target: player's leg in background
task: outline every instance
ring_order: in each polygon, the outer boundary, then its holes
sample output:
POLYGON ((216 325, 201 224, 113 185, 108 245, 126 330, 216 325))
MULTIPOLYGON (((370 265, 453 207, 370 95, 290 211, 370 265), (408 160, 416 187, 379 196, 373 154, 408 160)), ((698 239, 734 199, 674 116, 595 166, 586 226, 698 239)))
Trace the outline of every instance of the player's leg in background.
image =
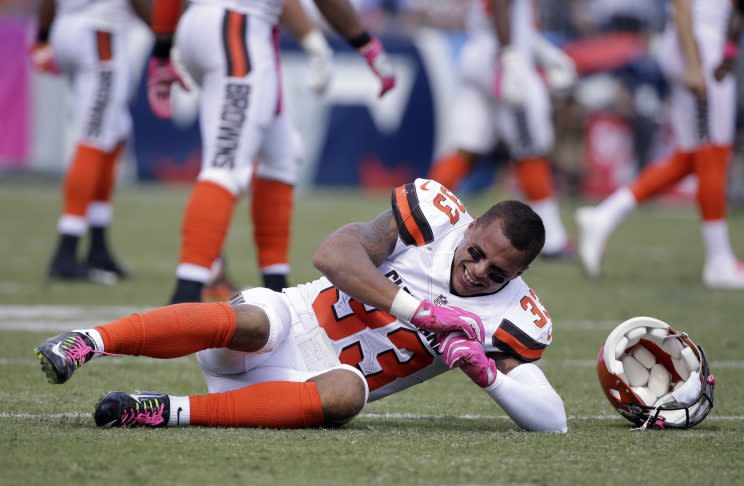
POLYGON ((119 55, 115 49, 115 32, 100 30, 83 24, 73 16, 66 16, 55 23, 52 35, 52 42, 60 64, 71 76, 75 99, 74 126, 76 146, 63 188, 63 209, 58 224, 59 240, 48 270, 49 277, 68 279, 93 279, 107 283, 115 281, 115 274, 104 272, 92 272, 88 266, 78 260, 78 242, 87 229, 86 214, 95 195, 97 184, 106 170, 108 154, 115 148, 115 130, 109 113, 117 102, 117 94, 120 88, 114 67, 115 56, 119 55))
POLYGON ((299 134, 292 125, 285 111, 279 107, 281 111, 269 128, 263 142, 252 188, 251 209, 258 264, 264 287, 279 291, 288 286, 290 233, 292 220, 294 190, 300 167, 304 159, 304 148, 299 134))
POLYGON ((184 214, 181 249, 177 271, 177 284, 170 299, 171 303, 200 301, 203 285, 209 281, 211 266, 221 253, 238 195, 247 189, 254 159, 272 117, 277 94, 276 76, 267 26, 259 20, 236 12, 205 6, 191 6, 182 19, 176 37, 176 43, 186 66, 199 65, 204 72, 200 105, 200 119, 203 148, 202 168, 192 192, 184 214))
POLYGON ((116 165, 124 150, 126 142, 131 133, 132 122, 128 107, 128 102, 133 85, 131 59, 127 51, 126 27, 122 27, 112 38, 112 49, 116 54, 112 60, 113 88, 106 117, 106 122, 114 140, 112 148, 106 152, 103 167, 96 182, 93 198, 88 208, 87 217, 89 227, 90 243, 86 262, 89 267, 114 273, 120 278, 128 277, 128 272, 116 260, 108 242, 108 228, 113 217, 112 198, 115 183, 116 165))
POLYGON ((704 38, 700 41, 703 54, 702 58, 707 82, 707 101, 698 101, 695 106, 698 111, 699 129, 708 133, 701 133, 702 142, 697 148, 694 155, 694 171, 698 179, 698 188, 697 201, 701 217, 701 229, 705 251, 705 260, 702 280, 707 287, 714 288, 744 289, 744 265, 736 259, 730 243, 726 218, 728 166, 731 155, 731 147, 734 135, 736 96, 735 80, 731 75, 718 82, 713 79, 713 70, 720 57, 720 49, 716 49, 718 43, 707 42, 704 38))
POLYGON ((461 88, 451 109, 452 122, 450 126, 452 143, 456 149, 435 161, 430 170, 428 177, 453 190, 467 177, 476 162, 495 147, 497 140, 496 119, 493 98, 476 87, 466 82, 461 88))
POLYGON ((459 64, 461 82, 456 96, 452 103, 450 111, 452 119, 448 127, 448 145, 454 148, 432 163, 428 177, 455 191, 458 185, 467 177, 476 162, 495 148, 497 141, 497 133, 495 108, 496 102, 490 91, 491 81, 493 77, 493 67, 491 63, 483 60, 493 59, 495 47, 493 41, 481 35, 478 39, 469 39, 463 50, 459 64))
POLYGON ((614 231, 628 214, 641 204, 665 191, 693 172, 693 154, 697 139, 697 131, 695 127, 695 102, 689 91, 681 83, 673 81, 680 78, 683 67, 674 33, 667 32, 661 42, 659 61, 668 79, 672 81, 669 107, 675 138, 675 151, 662 162, 649 164, 629 186, 620 188, 595 207, 582 207, 577 210, 576 215, 578 234, 578 255, 580 263, 588 276, 597 277, 601 271, 601 262, 607 242, 614 231))
POLYGON ((503 132, 504 139, 515 162, 516 175, 523 192, 530 205, 542 219, 546 229, 546 239, 541 256, 562 258, 572 256, 571 244, 560 216, 558 203, 554 193, 554 184, 548 155, 553 148, 554 134, 551 119, 551 109, 547 90, 543 82, 535 75, 525 90, 530 93, 522 106, 510 106, 505 103, 501 104, 498 115, 503 132))

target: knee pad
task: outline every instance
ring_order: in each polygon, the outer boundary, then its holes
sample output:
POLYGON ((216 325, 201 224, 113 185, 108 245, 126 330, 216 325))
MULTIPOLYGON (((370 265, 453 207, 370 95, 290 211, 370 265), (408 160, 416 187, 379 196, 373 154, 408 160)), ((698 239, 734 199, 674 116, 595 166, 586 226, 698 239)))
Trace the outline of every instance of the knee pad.
POLYGON ((208 181, 216 184, 224 188, 232 194, 238 195, 246 190, 250 182, 251 172, 252 168, 230 169, 214 168, 211 167, 207 168, 203 168, 198 176, 198 180, 203 181, 208 181))
POLYGON ((282 294, 265 288, 251 288, 242 291, 229 302, 230 305, 236 308, 242 305, 251 305, 262 309, 267 316, 269 321, 269 336, 266 345, 256 353, 266 353, 274 351, 283 341, 289 333, 292 325, 292 316, 287 303, 282 294))

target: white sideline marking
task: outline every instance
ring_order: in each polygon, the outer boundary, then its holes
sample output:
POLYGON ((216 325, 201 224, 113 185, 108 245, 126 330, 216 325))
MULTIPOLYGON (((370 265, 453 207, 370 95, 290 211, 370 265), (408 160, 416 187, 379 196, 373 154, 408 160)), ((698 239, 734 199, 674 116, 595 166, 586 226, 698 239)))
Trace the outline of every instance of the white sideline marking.
MULTIPOLYGON (((398 419, 411 420, 434 420, 453 419, 470 421, 485 420, 511 420, 507 415, 481 415, 467 414, 463 415, 398 413, 361 413, 358 418, 364 418, 382 420, 394 420, 398 419)), ((75 418, 88 418, 93 414, 90 412, 71 412, 51 414, 9 413, 4 412, 0 412, 0 419, 27 419, 31 420, 46 419, 75 418)), ((605 421, 609 421, 624 420, 618 415, 591 415, 575 416, 568 416, 568 420, 579 421, 588 421, 592 420, 605 421)), ((744 421, 744 415, 710 415, 705 419, 708 421, 744 421)))

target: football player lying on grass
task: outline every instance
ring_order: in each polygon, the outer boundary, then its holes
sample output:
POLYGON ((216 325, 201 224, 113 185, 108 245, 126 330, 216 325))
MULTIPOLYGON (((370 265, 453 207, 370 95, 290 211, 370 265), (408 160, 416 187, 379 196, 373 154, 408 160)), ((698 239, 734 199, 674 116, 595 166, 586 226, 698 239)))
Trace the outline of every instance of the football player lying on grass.
POLYGON ((552 340, 552 324, 547 310, 521 277, 543 246, 545 231, 540 217, 525 204, 515 201, 500 201, 474 220, 457 197, 433 180, 419 179, 392 191, 392 207, 367 223, 352 223, 339 228, 321 244, 312 261, 324 276, 312 282, 276 292, 262 288, 244 290, 229 302, 176 304, 125 317, 99 327, 64 333, 42 342, 35 351, 50 382, 64 384, 81 365, 103 355, 138 355, 167 359, 195 353, 206 381, 209 394, 178 396, 151 392, 139 393, 110 392, 100 400, 93 415, 98 426, 151 426, 278 427, 295 428, 344 424, 360 413, 366 403, 407 388, 453 368, 459 368, 500 405, 521 428, 536 431, 567 432, 563 402, 535 363, 552 340))

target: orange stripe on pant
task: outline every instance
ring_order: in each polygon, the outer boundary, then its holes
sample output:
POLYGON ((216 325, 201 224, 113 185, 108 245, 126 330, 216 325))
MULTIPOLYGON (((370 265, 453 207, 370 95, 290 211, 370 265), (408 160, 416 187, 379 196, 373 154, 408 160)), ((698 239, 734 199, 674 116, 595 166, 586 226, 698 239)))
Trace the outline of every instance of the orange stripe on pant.
POLYGON ((193 190, 185 212, 182 230, 182 244, 180 258, 180 263, 187 263, 209 268, 220 254, 228 229, 237 197, 220 185, 207 181, 198 181, 193 190))
POLYGON ((316 382, 266 382, 252 385, 233 391, 203 395, 190 395, 190 424, 217 427, 259 427, 282 428, 301 428, 322 425, 324 421, 322 406, 316 382))
POLYGON ((698 192, 697 197, 700 213, 704 221, 714 221, 724 219, 726 214, 727 172, 732 147, 719 145, 707 145, 698 149, 694 155, 694 168, 698 181, 698 192))
POLYGON ((290 231, 293 207, 293 186, 285 183, 256 177, 253 186, 251 208, 259 267, 263 268, 278 264, 287 264, 289 260, 289 254, 290 231))
POLYGON ((223 41, 227 64, 227 75, 233 77, 244 77, 249 73, 251 68, 246 42, 247 16, 237 12, 227 11, 223 23, 223 41))
POLYGON ((96 41, 99 61, 109 61, 113 58, 111 39, 111 33, 104 31, 96 31, 96 41))

